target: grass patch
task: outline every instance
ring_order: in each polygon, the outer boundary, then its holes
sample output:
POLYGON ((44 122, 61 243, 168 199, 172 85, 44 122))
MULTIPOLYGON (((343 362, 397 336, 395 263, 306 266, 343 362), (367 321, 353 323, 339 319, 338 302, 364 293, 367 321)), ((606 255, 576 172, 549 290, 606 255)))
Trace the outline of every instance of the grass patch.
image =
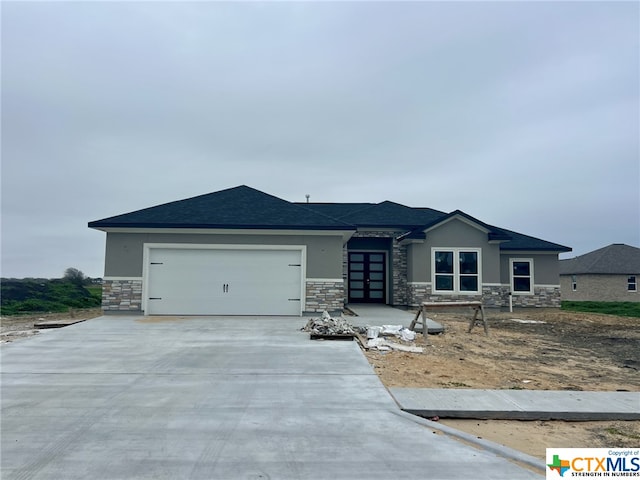
POLYGON ((99 307, 101 303, 101 286, 87 286, 60 279, 49 280, 43 279, 26 279, 22 280, 8 279, 3 279, 0 287, 1 299, 0 314, 5 315, 14 315, 51 312, 66 312, 72 309, 81 309, 99 307))
POLYGON ((583 301, 561 301, 561 309, 569 311, 605 314, 640 318, 640 302, 605 302, 583 301))
POLYGON ((86 286, 85 289, 90 293, 92 297, 101 302, 102 300, 102 287, 101 285, 95 286, 86 286))

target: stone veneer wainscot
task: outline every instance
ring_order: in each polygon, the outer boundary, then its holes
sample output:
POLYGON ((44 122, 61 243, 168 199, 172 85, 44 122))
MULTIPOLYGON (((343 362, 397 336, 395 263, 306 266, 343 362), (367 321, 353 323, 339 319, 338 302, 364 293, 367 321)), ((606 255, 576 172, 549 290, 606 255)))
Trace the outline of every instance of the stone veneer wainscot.
POLYGON ((102 307, 105 313, 114 312, 122 312, 126 311, 140 313, 142 310, 142 280, 136 279, 129 280, 125 279, 119 279, 115 280, 105 279, 103 283, 102 292, 102 307))
MULTIPOLYGON (((409 283, 408 288, 409 306, 418 306, 423 302, 452 301, 477 300, 481 300, 486 307, 502 308, 509 307, 509 295, 510 287, 507 285, 484 285, 482 289, 482 295, 453 295, 433 294, 431 284, 429 283, 409 283)), ((534 295, 525 295, 517 294, 512 296, 513 307, 533 307, 544 308, 551 307, 555 308, 560 307, 561 298, 559 286, 534 286, 534 295)))
POLYGON ((306 297, 304 310, 307 312, 321 312, 325 310, 330 313, 342 312, 344 305, 344 285, 343 281, 337 280, 306 280, 306 297))

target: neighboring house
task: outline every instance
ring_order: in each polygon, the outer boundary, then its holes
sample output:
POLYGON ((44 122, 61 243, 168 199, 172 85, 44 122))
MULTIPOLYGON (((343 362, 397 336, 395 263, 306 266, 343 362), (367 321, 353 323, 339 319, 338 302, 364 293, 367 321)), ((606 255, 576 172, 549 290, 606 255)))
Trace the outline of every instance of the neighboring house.
POLYGON ((415 306, 425 301, 482 299, 487 306, 508 307, 510 291, 516 306, 556 307, 560 305, 559 253, 572 250, 567 247, 489 225, 458 210, 446 213, 426 208, 413 208, 387 201, 379 203, 292 203, 245 186, 241 186, 91 222, 88 227, 107 232, 103 295, 103 307, 107 313, 179 314, 298 315, 325 310, 338 313, 348 303, 370 302, 402 306, 415 306))
POLYGON ((640 277, 640 248, 622 244, 612 244, 607 246, 577 257, 569 259, 560 260, 560 280, 563 300, 584 301, 621 301, 640 302, 640 295, 638 291, 638 281, 640 277))

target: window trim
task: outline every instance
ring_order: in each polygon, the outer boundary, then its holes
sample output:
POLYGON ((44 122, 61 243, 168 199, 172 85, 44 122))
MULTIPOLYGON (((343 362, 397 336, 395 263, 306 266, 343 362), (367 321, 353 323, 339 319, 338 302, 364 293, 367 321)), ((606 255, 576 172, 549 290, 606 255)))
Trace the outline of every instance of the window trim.
POLYGON ((638 290, 637 286, 638 284, 637 279, 639 278, 635 275, 629 275, 627 278, 627 291, 630 292, 637 292, 638 290))
POLYGON ((510 258, 509 261, 510 290, 512 295, 534 295, 534 262, 533 258, 510 258), (529 263, 529 276, 514 276, 513 264, 517 262, 525 262, 529 263), (530 286, 528 291, 516 291, 514 285, 514 278, 529 278, 530 282, 530 286))
MULTIPOLYGON (((430 259, 431 263, 431 272, 432 294, 455 295, 482 295, 482 249, 471 247, 432 247, 430 259), (463 291, 459 289, 461 275, 459 271, 459 264, 460 252, 472 252, 477 254, 477 266, 478 272, 474 276, 477 276, 477 291, 463 291), (453 263, 453 290, 436 290, 436 267, 435 256, 436 252, 452 252, 454 260, 453 263)), ((471 274, 464 274, 461 276, 472 276, 471 274)))

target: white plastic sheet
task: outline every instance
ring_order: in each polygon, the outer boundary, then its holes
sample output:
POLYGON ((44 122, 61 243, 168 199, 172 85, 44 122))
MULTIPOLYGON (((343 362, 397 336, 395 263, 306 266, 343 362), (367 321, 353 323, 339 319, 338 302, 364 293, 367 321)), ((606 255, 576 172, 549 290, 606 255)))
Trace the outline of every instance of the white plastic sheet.
POLYGON ((384 335, 393 335, 400 336, 400 332, 403 328, 403 326, 401 325, 383 325, 382 328, 381 333, 384 335))
POLYGON ((382 327, 376 326, 370 326, 368 327, 367 328, 367 338, 372 339, 378 338, 379 335, 382 329, 382 327))
POLYGON ((410 342, 415 340, 416 336, 416 332, 408 329, 407 328, 403 328, 400 332, 400 338, 404 341, 410 342))

